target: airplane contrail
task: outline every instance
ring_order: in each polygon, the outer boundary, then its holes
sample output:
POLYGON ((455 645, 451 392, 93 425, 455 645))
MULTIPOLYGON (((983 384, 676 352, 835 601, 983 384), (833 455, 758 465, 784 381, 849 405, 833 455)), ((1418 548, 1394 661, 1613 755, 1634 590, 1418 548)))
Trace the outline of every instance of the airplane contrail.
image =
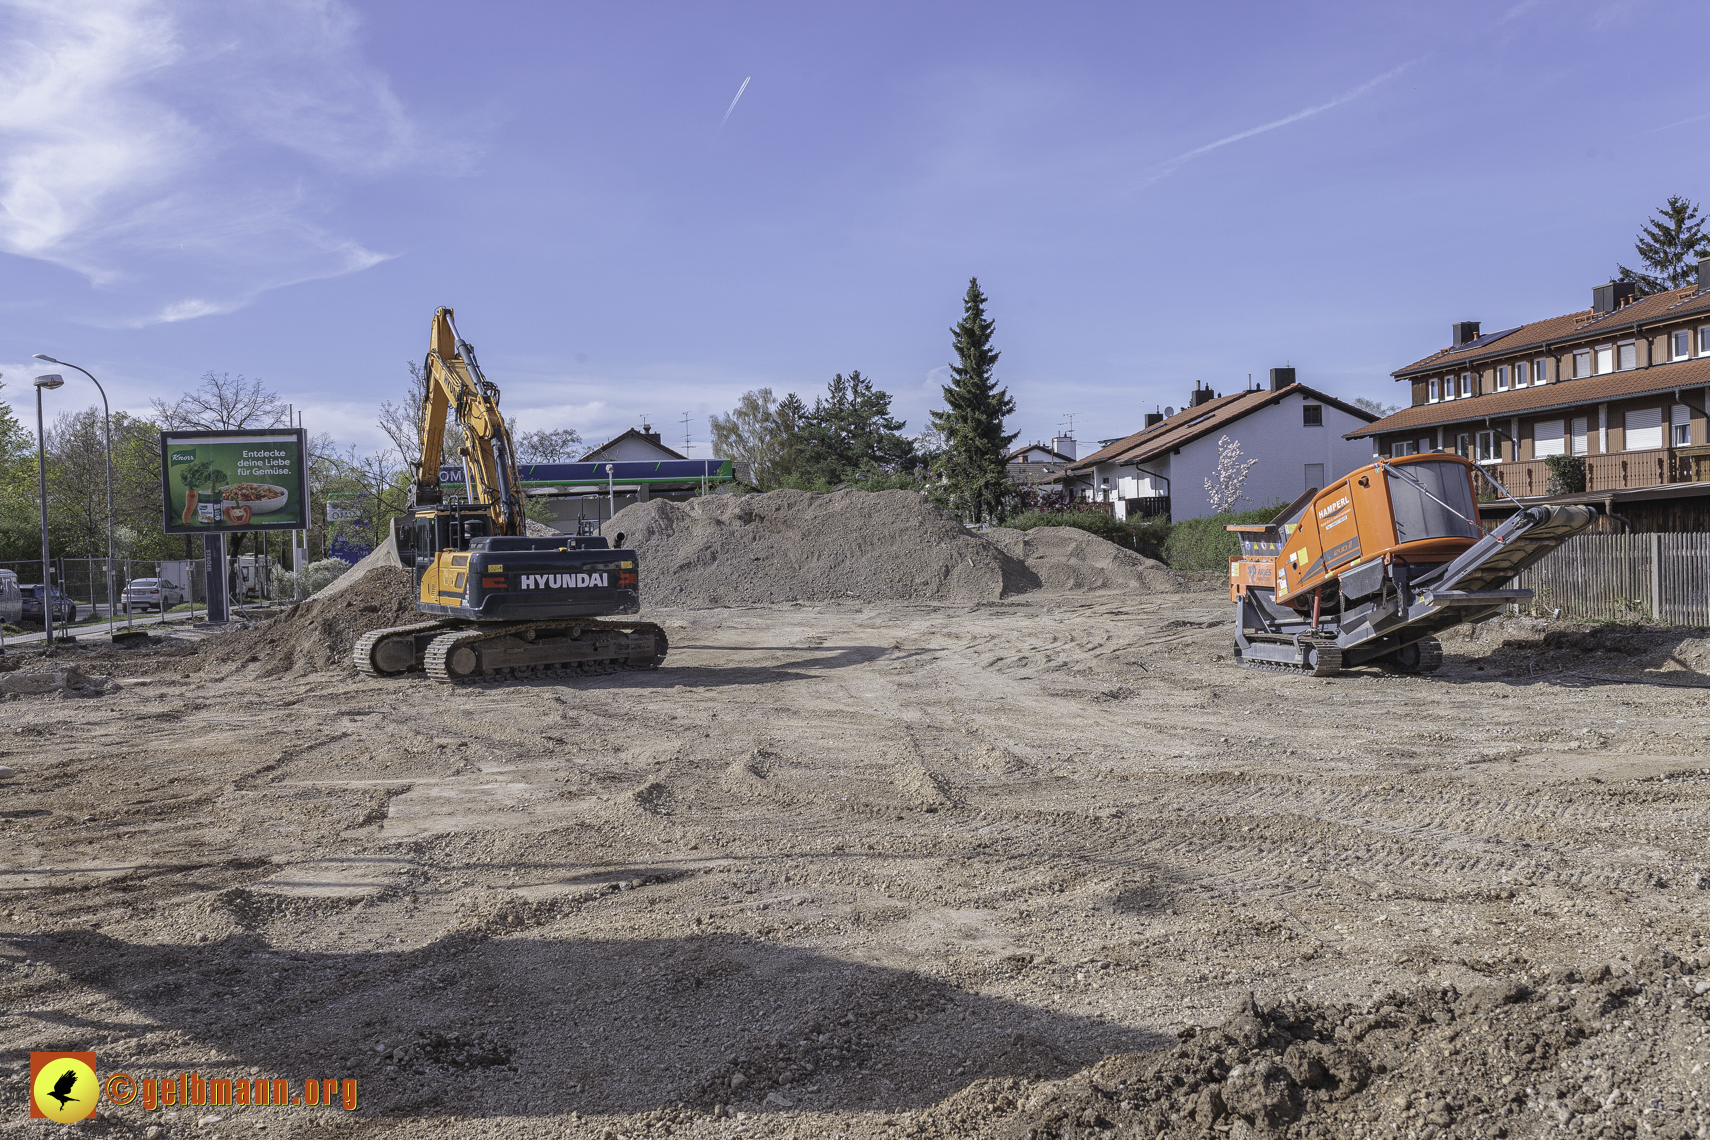
POLYGON ((728 108, 725 115, 721 120, 720 129, 725 124, 750 82, 752 77, 746 77, 728 108))
POLYGON ((1417 60, 1407 62, 1378 76, 1327 102, 1307 108, 1284 117, 1230 135, 1177 156, 1167 161, 1143 186, 1149 186, 1172 174, 1182 165, 1204 154, 1222 147, 1296 122, 1342 105, 1355 99, 1408 70, 1417 60))

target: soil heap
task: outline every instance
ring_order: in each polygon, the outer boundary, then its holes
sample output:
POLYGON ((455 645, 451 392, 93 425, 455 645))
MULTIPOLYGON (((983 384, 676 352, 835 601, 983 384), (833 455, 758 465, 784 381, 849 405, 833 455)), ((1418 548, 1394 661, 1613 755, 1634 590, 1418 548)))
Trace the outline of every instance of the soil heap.
POLYGON ((629 506, 605 523, 601 533, 613 539, 619 533, 641 554, 640 579, 644 605, 687 608, 843 600, 977 603, 1039 588, 1039 579, 1024 563, 966 529, 957 519, 912 492, 843 490, 825 494, 783 490, 743 496, 707 496, 684 503, 656 500, 629 506))
POLYGON ((1025 530, 997 527, 983 534, 1009 556, 1022 561, 1039 579, 1045 590, 1088 590, 1121 589, 1147 594, 1176 593, 1188 588, 1184 580, 1160 563, 1075 527, 1041 527, 1025 530))
POLYGON ((312 673, 349 666, 353 645, 362 635, 374 629, 428 619, 415 609, 414 573, 395 565, 378 565, 362 573, 354 567, 327 589, 259 626, 222 636, 207 646, 202 655, 210 661, 239 664, 255 662, 258 676, 312 673))

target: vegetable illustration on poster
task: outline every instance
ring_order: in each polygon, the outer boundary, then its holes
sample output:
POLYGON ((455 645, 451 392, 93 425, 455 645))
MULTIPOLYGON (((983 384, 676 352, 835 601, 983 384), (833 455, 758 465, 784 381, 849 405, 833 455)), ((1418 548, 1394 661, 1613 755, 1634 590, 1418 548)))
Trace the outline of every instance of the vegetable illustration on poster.
POLYGON ((165 528, 168 534, 223 531, 304 529, 307 497, 304 433, 299 429, 161 433, 165 528))

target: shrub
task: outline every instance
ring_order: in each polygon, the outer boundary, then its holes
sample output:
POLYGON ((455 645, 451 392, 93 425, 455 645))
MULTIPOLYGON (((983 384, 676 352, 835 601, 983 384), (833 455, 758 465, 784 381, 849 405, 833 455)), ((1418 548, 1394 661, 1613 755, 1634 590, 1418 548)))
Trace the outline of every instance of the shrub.
POLYGON ((274 590, 276 598, 287 599, 311 595, 322 589, 349 569, 350 564, 340 559, 330 558, 308 563, 300 571, 290 572, 274 567, 274 590))
POLYGON ((1225 570, 1230 559, 1239 556, 1239 544, 1235 535, 1223 529, 1228 525, 1269 523, 1286 504, 1277 503, 1246 511, 1210 517, 1184 520, 1173 525, 1162 545, 1162 559, 1171 569, 1181 572, 1200 570, 1225 570))
POLYGON ((1554 455, 1545 458, 1547 474, 1546 492, 1551 495, 1560 495, 1582 493, 1586 488, 1585 462, 1582 457, 1570 455, 1554 455))

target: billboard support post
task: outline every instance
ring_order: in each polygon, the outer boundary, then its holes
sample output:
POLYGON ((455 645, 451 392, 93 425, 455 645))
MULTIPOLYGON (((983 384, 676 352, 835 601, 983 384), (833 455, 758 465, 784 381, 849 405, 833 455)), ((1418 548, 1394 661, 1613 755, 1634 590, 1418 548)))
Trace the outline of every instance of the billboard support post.
POLYGON ((211 623, 223 623, 229 620, 225 547, 224 533, 206 533, 204 537, 204 563, 207 621, 211 623))

